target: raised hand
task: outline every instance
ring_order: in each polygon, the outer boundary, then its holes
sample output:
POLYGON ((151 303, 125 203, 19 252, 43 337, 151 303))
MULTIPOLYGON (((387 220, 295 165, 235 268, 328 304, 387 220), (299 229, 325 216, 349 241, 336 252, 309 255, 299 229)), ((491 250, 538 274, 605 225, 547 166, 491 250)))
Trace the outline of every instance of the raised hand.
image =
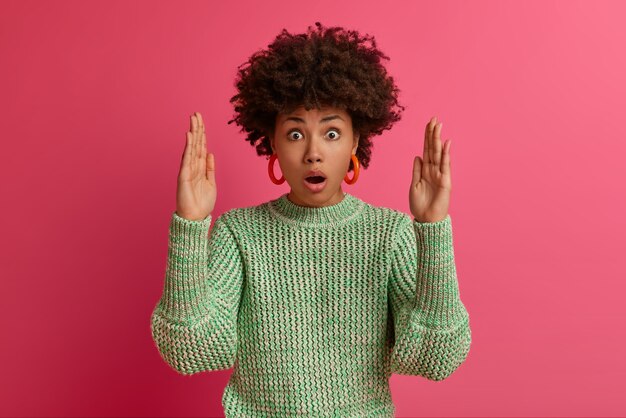
POLYGON ((448 139, 443 145, 441 139, 441 132, 442 124, 437 122, 437 117, 433 117, 426 126, 425 133, 423 159, 417 155, 414 160, 412 180, 409 195, 410 211, 417 222, 436 222, 445 219, 448 213, 451 189, 450 150, 451 139, 448 139))
POLYGON ((190 130, 187 134, 187 140, 182 159, 178 177, 176 203, 176 214, 186 219, 195 221, 204 219, 214 210, 217 192, 215 177, 215 166, 214 155, 206 151, 206 139, 204 125, 200 113, 196 112, 190 118, 190 130))

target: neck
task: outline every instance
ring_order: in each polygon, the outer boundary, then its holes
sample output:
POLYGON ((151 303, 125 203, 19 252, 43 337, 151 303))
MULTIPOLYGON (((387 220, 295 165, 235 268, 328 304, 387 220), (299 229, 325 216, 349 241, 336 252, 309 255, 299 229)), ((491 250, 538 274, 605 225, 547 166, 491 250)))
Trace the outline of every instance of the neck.
POLYGON ((317 208, 322 207, 331 206, 341 202, 344 198, 345 193, 340 186, 337 191, 328 199, 322 201, 321 198, 315 198, 316 195, 312 195, 315 197, 308 199, 303 199, 298 196, 292 189, 287 195, 289 201, 299 206, 308 207, 313 207, 317 208))
POLYGON ((269 208, 274 215, 283 221, 292 225, 302 227, 324 228, 337 226, 349 221, 361 215, 365 206, 365 202, 347 193, 343 194, 342 198, 339 202, 322 206, 310 206, 300 205, 290 200, 287 193, 269 203, 269 208))

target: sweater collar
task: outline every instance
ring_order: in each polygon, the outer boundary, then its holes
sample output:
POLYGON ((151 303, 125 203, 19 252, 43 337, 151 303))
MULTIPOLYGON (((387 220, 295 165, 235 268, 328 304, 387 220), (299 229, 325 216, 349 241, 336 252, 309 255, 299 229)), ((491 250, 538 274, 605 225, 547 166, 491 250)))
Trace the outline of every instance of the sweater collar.
POLYGON ((276 199, 270 201, 269 207, 272 213, 283 221, 294 225, 308 227, 327 227, 342 224, 357 216, 364 207, 365 202, 344 191, 344 197, 340 202, 333 205, 321 207, 309 207, 297 205, 289 200, 286 193, 276 199))

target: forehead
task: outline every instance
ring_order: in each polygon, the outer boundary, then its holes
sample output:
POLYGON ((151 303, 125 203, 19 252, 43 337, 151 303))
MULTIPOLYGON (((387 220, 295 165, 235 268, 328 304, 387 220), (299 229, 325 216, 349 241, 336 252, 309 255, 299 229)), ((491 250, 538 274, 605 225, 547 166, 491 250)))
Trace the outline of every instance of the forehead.
POLYGON ((299 106, 292 111, 287 113, 282 113, 277 115, 277 119, 280 121, 286 120, 291 117, 295 117, 316 123, 326 116, 339 115, 345 123, 350 120, 350 116, 344 109, 330 106, 324 106, 319 109, 315 108, 307 110, 303 106, 299 106))

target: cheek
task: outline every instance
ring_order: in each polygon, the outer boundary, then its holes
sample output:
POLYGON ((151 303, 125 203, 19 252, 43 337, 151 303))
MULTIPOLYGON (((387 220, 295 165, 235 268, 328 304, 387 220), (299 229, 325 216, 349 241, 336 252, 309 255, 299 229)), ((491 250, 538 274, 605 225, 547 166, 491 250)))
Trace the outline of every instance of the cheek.
POLYGON ((346 157, 347 159, 341 157, 337 157, 336 161, 334 161, 330 164, 327 165, 327 173, 331 176, 333 180, 338 181, 343 179, 349 167, 349 157, 346 157))
POLYGON ((281 155, 282 156, 282 160, 286 166, 292 167, 297 165, 300 160, 301 162, 302 158, 302 157, 292 150, 290 151, 286 151, 284 149, 281 155))
POLYGON ((303 168, 302 167, 301 159, 298 156, 291 153, 281 153, 281 161, 280 166, 283 172, 289 175, 293 173, 296 173, 303 168))

